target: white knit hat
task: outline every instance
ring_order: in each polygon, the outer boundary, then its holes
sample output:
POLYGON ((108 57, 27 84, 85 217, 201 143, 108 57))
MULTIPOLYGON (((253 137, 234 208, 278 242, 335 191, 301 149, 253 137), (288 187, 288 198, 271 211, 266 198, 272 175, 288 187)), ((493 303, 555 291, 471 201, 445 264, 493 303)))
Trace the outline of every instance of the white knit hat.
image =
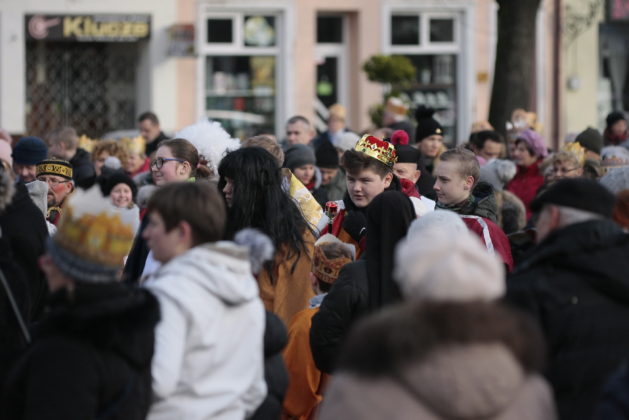
MULTIPOLYGON (((394 275, 405 298, 435 301, 448 301, 493 300, 502 296, 505 290, 504 267, 498 257, 489 253, 479 239, 467 230, 438 228, 439 223, 433 224, 427 223, 422 227, 415 229, 403 240, 398 244, 396 252, 396 265, 394 275)), ((436 211, 432 213, 443 213, 446 211, 436 211)))

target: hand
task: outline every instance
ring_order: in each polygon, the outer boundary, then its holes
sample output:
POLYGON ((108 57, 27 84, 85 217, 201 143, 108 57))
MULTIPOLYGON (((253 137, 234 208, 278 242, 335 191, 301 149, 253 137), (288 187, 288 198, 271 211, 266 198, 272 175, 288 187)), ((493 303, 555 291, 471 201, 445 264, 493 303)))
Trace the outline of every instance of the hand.
POLYGON ((365 215, 361 212, 353 211, 349 211, 345 216, 342 227, 356 242, 360 242, 361 238, 366 235, 366 229, 367 221, 365 215))

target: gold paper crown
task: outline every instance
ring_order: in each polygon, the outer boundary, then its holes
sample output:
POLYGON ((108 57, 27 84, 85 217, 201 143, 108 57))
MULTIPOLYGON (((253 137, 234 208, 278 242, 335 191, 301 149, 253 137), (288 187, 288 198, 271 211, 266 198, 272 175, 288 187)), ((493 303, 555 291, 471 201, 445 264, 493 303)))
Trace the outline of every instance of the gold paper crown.
POLYGON ((562 150, 572 153, 575 155, 580 166, 583 166, 585 162, 585 148, 580 145, 579 143, 575 142, 569 142, 571 143, 566 143, 562 148, 562 150))
POLYGON ((135 153, 141 155, 145 155, 146 144, 146 140, 142 136, 138 136, 133 138, 124 138, 120 140, 123 147, 127 152, 131 153, 135 153))
POLYGON ((79 148, 81 148, 91 153, 92 152, 95 145, 98 141, 99 140, 92 139, 86 136, 87 135, 83 135, 79 137, 79 148))
POLYGON ((335 282, 338 277, 340 270, 347 264, 353 261, 355 257, 355 249, 353 245, 344 243, 337 238, 330 234, 326 234, 319 239, 315 244, 314 251, 312 269, 313 274, 320 280, 326 283, 331 284, 335 282), (351 258, 343 256, 341 257, 331 259, 327 258, 323 250, 322 245, 336 243, 347 249, 352 256, 351 258))
POLYGON ((354 150, 364 153, 373 158, 392 168, 397 161, 397 153, 394 145, 368 134, 362 137, 355 146, 354 150))
POLYGON ((124 258, 129 252, 133 242, 134 234, 132 222, 122 220, 120 212, 116 211, 95 186, 86 191, 79 190, 68 200, 60 220, 57 233, 52 240, 77 258, 92 264, 112 268, 117 268, 123 265, 124 258))

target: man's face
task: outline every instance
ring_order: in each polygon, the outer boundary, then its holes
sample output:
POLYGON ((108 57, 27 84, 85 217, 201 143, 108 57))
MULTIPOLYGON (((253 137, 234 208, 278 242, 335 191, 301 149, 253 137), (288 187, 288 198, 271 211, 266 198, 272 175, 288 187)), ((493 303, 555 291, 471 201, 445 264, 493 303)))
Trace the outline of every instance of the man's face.
POLYGON ((623 118, 615 123, 610 127, 612 134, 617 135, 619 136, 624 134, 627 130, 627 123, 623 118))
POLYGON ((440 161, 436 167, 434 173, 436 180, 434 185, 434 189, 437 195, 438 202, 447 205, 453 205, 461 203, 469 197, 474 181, 472 176, 463 177, 458 169, 457 161, 440 161))
POLYGON ((417 168, 417 163, 395 163, 393 169, 394 174, 400 178, 406 179, 411 181, 415 183, 419 180, 420 172, 417 168))
POLYGON ((138 127, 140 133, 145 140, 149 143, 159 136, 160 132, 160 128, 159 124, 154 124, 150 119, 146 119, 139 122, 138 127))
POLYGON ((313 136, 312 129, 306 124, 302 121, 298 121, 292 124, 287 124, 286 129, 286 138, 289 145, 301 144, 308 145, 311 140, 313 136))
POLYGON ((499 158, 502 152, 502 143, 493 141, 488 139, 485 142, 482 149, 478 150, 477 155, 483 158, 487 161, 494 159, 499 158))
POLYGON ((73 191, 73 185, 71 181, 56 175, 41 175, 36 179, 48 183, 48 190, 47 199, 48 207, 60 206, 68 195, 73 191))
POLYGON ((328 185, 334 178, 337 174, 339 169, 337 168, 325 168, 319 167, 320 170, 322 178, 321 185, 328 185))
POLYGON ((355 205, 360 208, 366 207, 374 198, 388 188, 391 183, 393 177, 393 173, 388 173, 383 177, 382 177, 372 169, 365 169, 361 171, 353 174, 347 172, 347 188, 350 198, 355 205))
POLYGON ((434 158, 438 156, 443 144, 443 136, 435 134, 425 138, 418 144, 418 148, 423 156, 430 158, 434 158))
POLYGON ((30 165, 15 163, 14 161, 13 167, 14 173, 18 176, 18 180, 22 181, 26 183, 34 181, 36 178, 36 165, 30 165))

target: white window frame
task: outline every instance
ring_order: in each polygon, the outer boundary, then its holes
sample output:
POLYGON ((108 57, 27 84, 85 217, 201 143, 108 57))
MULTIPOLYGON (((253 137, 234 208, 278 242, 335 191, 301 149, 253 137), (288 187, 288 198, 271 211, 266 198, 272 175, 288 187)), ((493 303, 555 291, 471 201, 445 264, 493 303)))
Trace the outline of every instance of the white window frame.
POLYGON ((274 123, 276 132, 282 132, 286 113, 286 109, 291 109, 290 99, 288 93, 290 84, 290 77, 286 67, 289 55, 287 37, 288 22, 293 19, 293 11, 279 3, 275 4, 269 2, 268 7, 260 7, 259 3, 252 1, 248 4, 244 1, 239 5, 229 5, 222 7, 201 2, 198 5, 197 28, 201 29, 201 35, 197 36, 196 43, 198 53, 197 60, 197 108, 201 116, 207 116, 207 110, 205 105, 208 92, 206 84, 207 71, 206 58, 210 56, 275 56, 275 119, 274 123), (250 15, 273 16, 275 20, 276 42, 275 46, 267 47, 244 46, 244 17, 250 15), (233 43, 207 43, 207 19, 233 18, 233 43))
POLYGON ((475 69, 473 55, 475 38, 474 34, 475 20, 475 0, 451 0, 446 3, 436 0, 429 0, 419 5, 414 0, 398 0, 382 5, 381 22, 382 31, 381 38, 382 50, 384 54, 422 55, 447 54, 454 54, 457 58, 456 83, 456 98, 457 132, 453 134, 455 145, 466 141, 474 114, 474 105, 473 100, 475 85, 475 72, 469 69, 475 69), (390 37, 391 25, 391 19, 392 15, 420 15, 420 42, 417 46, 407 45, 392 45, 390 37), (454 42, 448 43, 435 42, 431 43, 429 39, 429 18, 454 18, 454 42))

